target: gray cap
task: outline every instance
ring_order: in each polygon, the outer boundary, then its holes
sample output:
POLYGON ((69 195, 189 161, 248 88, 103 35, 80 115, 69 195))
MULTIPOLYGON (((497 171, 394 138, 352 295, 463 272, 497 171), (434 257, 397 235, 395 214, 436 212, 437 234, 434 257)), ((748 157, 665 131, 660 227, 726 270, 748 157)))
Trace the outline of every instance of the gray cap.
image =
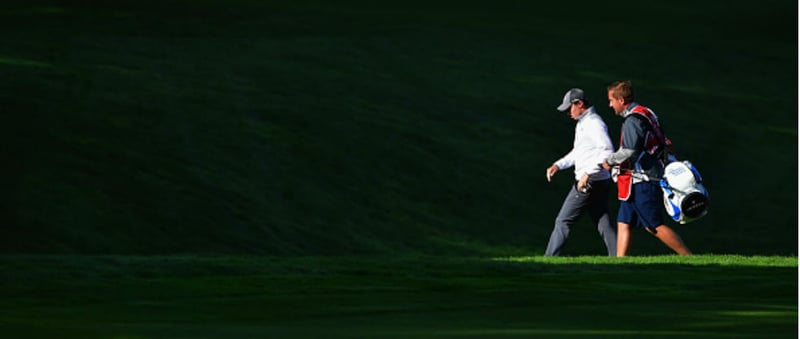
POLYGON ((579 88, 572 88, 564 95, 563 99, 562 104, 557 107, 558 110, 563 112, 570 108, 571 104, 576 102, 580 100, 586 100, 585 95, 583 90, 579 88))

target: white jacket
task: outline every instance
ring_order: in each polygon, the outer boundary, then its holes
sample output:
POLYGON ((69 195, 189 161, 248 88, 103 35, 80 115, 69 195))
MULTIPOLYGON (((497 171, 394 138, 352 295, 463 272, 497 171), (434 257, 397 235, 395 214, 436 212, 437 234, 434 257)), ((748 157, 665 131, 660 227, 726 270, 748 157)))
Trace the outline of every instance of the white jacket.
POLYGON ((569 153, 554 163, 561 170, 574 166, 575 168, 575 177, 576 181, 580 179, 584 173, 589 174, 590 180, 604 180, 610 178, 610 173, 599 166, 609 155, 613 153, 613 147, 608 132, 607 126, 592 106, 578 118, 575 130, 575 134, 573 148, 569 153))

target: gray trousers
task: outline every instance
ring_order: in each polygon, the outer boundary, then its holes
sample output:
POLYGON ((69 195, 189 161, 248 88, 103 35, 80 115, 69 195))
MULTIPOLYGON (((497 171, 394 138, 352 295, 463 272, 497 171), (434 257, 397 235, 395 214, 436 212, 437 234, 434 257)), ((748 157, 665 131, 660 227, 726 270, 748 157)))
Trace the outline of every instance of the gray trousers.
POLYGON ((597 229, 607 248, 609 256, 616 256, 617 238, 616 225, 612 225, 608 212, 609 201, 608 203, 611 180, 590 181, 591 189, 586 193, 579 192, 573 184, 567 196, 555 221, 555 226, 552 232, 545 254, 547 256, 559 256, 563 247, 569 235, 571 228, 582 215, 587 212, 593 223, 597 225, 597 229))

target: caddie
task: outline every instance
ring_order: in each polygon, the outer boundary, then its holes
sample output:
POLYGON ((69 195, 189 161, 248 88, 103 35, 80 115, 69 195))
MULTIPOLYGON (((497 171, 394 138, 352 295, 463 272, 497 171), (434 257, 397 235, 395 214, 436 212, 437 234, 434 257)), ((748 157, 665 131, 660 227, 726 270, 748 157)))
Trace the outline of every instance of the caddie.
POLYGON ((602 167, 618 173, 616 177, 620 206, 617 219, 617 257, 628 255, 631 238, 631 227, 642 227, 660 240, 671 249, 681 255, 691 255, 691 252, 678 234, 663 222, 663 193, 659 183, 664 173, 666 153, 671 144, 664 136, 658 118, 652 110, 635 102, 633 88, 631 82, 627 81, 617 81, 608 86, 608 100, 615 113, 623 118, 619 145, 619 149, 604 160, 602 167))

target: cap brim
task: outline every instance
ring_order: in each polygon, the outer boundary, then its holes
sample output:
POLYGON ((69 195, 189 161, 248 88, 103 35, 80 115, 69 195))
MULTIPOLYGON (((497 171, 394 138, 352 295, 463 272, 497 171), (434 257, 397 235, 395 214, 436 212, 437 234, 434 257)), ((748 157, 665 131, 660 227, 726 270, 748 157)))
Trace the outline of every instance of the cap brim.
POLYGON ((557 110, 562 112, 567 110, 571 105, 571 103, 567 102, 568 103, 563 103, 557 107, 557 110))

